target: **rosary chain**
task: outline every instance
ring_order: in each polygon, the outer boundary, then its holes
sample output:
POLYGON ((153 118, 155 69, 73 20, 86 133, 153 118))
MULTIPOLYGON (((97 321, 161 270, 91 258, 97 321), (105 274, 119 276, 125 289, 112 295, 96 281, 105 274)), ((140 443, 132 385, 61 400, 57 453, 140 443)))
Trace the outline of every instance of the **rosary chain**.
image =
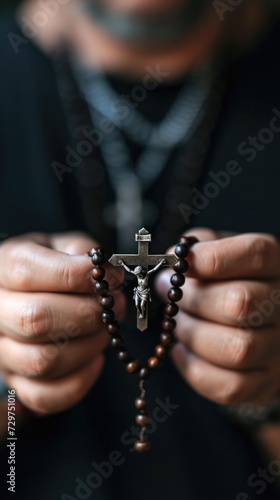
POLYGON ((183 293, 181 288, 185 282, 185 278, 184 274, 188 271, 189 265, 186 259, 192 245, 198 242, 197 238, 190 236, 182 236, 175 248, 175 254, 178 260, 173 267, 175 273, 171 276, 170 281, 171 287, 168 291, 167 296, 169 301, 165 306, 165 315, 161 325, 163 330, 160 336, 160 343, 156 345, 154 355, 150 357, 145 365, 141 366, 138 360, 134 359, 125 345, 125 341, 120 332, 120 327, 119 322, 115 319, 115 315, 113 309, 115 302, 113 295, 109 293, 109 283, 104 279, 106 272, 103 266, 106 261, 105 251, 100 247, 92 248, 89 254, 92 260, 93 266, 92 275, 93 285, 99 297, 99 301, 101 306, 101 317, 102 321, 106 326, 108 334, 111 336, 111 345, 117 352, 117 358, 125 364, 126 371, 131 374, 138 374, 140 379, 139 383, 140 395, 135 401, 135 406, 138 411, 135 420, 140 429, 139 435, 139 439, 135 441, 134 446, 135 450, 139 452, 149 451, 150 444, 145 435, 147 428, 151 419, 147 412, 148 402, 146 398, 146 391, 144 387, 144 380, 148 378, 151 372, 161 367, 163 361, 168 355, 171 348, 176 341, 174 334, 176 323, 175 317, 180 309, 176 303, 182 299, 183 293))

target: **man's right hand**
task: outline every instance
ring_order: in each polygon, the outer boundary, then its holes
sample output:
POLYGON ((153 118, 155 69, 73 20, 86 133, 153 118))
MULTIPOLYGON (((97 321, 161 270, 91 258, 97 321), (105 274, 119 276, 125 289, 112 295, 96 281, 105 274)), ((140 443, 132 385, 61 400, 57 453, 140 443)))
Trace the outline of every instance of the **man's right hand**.
MULTIPOLYGON (((83 233, 71 233, 49 236, 35 233, 9 239, 0 245, 0 371, 9 387, 15 389, 17 398, 30 409, 43 414, 63 411, 78 402, 89 390, 100 375, 104 361, 102 353, 108 342, 109 337, 100 318, 100 304, 90 279, 92 267, 91 258, 84 254, 97 244, 83 233)), ((106 263, 106 278, 111 289, 118 287, 123 280, 123 271, 106 263)), ((113 292, 116 301, 115 309, 117 320, 124 316, 125 298, 121 292, 113 292)))

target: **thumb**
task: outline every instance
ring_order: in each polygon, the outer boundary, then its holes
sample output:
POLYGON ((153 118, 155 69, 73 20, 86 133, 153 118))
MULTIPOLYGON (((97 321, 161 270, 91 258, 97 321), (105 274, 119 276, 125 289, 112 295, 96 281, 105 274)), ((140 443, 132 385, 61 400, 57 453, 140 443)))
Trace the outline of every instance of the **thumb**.
MULTIPOLYGON (((225 232, 218 232, 208 228, 201 227, 197 227, 189 230, 183 236, 193 236, 197 238, 200 242, 213 241, 222 238, 230 234, 225 232)), ((155 280, 155 286, 160 296, 166 299, 166 294, 171 285, 170 284, 170 278, 174 271, 172 268, 167 268, 158 274, 155 280)), ((175 249, 175 245, 167 250, 167 253, 174 253, 175 249)), ((191 249, 187 261, 191 262, 193 255, 191 249)))

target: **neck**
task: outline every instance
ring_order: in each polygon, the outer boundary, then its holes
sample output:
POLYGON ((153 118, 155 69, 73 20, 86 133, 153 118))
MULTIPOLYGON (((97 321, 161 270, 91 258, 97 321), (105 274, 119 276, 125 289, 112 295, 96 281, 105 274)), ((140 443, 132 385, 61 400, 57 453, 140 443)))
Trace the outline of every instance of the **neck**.
MULTIPOLYGON (((34 41, 46 52, 50 54, 63 45, 70 46, 75 55, 89 65, 99 66, 105 71, 112 74, 120 74, 131 79, 143 78, 147 71, 146 67, 158 68, 165 73, 165 80, 176 80, 181 78, 195 67, 200 67, 209 62, 219 46, 230 33, 234 35, 235 31, 231 27, 234 23, 234 13, 229 13, 230 23, 221 22, 214 9, 193 32, 178 42, 163 47, 128 43, 117 40, 77 9, 79 0, 69 0, 66 5, 60 7, 56 15, 49 18, 49 22, 42 28, 37 29, 34 41)), ((42 10, 41 4, 42 0, 27 0, 18 12, 19 20, 23 25, 26 19, 32 23, 35 14, 42 10)), ((254 24, 252 32, 256 28, 254 24)), ((248 31, 244 30, 245 36, 248 31)))

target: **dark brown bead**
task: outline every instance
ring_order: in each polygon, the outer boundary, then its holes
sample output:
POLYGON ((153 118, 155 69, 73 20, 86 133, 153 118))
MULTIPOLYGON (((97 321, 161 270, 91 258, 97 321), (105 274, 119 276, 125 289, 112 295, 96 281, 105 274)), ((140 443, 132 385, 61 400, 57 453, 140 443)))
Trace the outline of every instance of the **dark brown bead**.
POLYGON ((118 359, 123 362, 129 362, 131 359, 131 355, 129 351, 125 349, 122 349, 118 352, 117 357, 118 359))
POLYGON ((174 342, 175 338, 173 334, 169 332, 162 332, 160 336, 160 340, 164 347, 165 346, 171 346, 174 342))
POLYGON ((91 257, 93 265, 98 265, 102 266, 105 262, 106 259, 104 254, 96 252, 94 253, 93 253, 92 257, 91 257))
POLYGON ((89 255, 90 256, 92 257, 95 253, 96 253, 105 255, 104 249, 101 247, 94 247, 90 250, 89 255))
POLYGON ((165 318, 162 322, 162 328, 165 330, 169 331, 173 331, 176 327, 176 321, 172 318, 165 318))
POLYGON ((173 287, 169 289, 168 293, 168 297, 170 301, 175 302, 179 301, 182 299, 183 293, 181 289, 177 287, 173 287))
POLYGON ((187 245, 183 243, 180 243, 176 245, 175 250, 175 255, 179 258, 183 258, 187 257, 188 253, 189 253, 189 249, 187 245))
POLYGON ((139 376, 142 379, 147 379, 149 376, 149 371, 148 367, 143 367, 140 369, 139 376))
POLYGON ((104 279, 106 273, 104 268, 102 267, 94 267, 92 270, 92 278, 95 280, 103 280, 103 277, 104 279))
POLYGON ((168 353, 166 347, 163 345, 160 344, 155 347, 155 353, 158 358, 163 359, 167 356, 168 353))
POLYGON ((150 450, 150 443, 147 441, 143 441, 137 440, 134 444, 134 449, 138 452, 140 453, 145 452, 150 450))
POLYGON ((108 294, 104 295, 103 296, 100 300, 100 303, 103 309, 106 310, 111 310, 115 303, 115 300, 113 296, 114 295, 108 294))
POLYGON ((170 317, 177 316, 175 315, 179 312, 179 308, 177 304, 173 303, 168 303, 170 304, 166 304, 165 309, 165 314, 170 317))
POLYGON ((101 314, 101 318, 103 323, 107 324, 111 323, 114 319, 115 316, 113 311, 111 310, 107 311, 103 311, 101 314))
POLYGON ((192 236, 181 236, 179 243, 181 244, 181 243, 185 244, 190 250, 191 246, 192 246, 199 241, 196 237, 192 236))
POLYGON ((126 365, 126 370, 130 373, 132 374, 138 372, 140 368, 139 362, 135 360, 130 362, 126 365))
POLYGON ((140 426, 144 426, 148 424, 150 421, 150 417, 148 415, 144 413, 141 413, 136 415, 135 420, 136 424, 140 426))
POLYGON ((157 369, 160 368, 161 364, 161 362, 159 358, 155 356, 152 357, 148 359, 148 364, 149 368, 153 369, 157 369))
POLYGON ((179 240, 179 244, 184 244, 188 246, 189 246, 188 243, 188 237, 186 236, 181 236, 179 240))
POLYGON ((102 281, 97 281, 94 286, 97 293, 102 296, 102 295, 107 294, 108 290, 108 282, 104 280, 100 280, 102 281))
POLYGON ((135 401, 135 407, 139 410, 145 410, 147 407, 148 403, 146 399, 142 398, 137 398, 135 401))
POLYGON ((189 236, 188 237, 188 243, 189 247, 193 246, 194 244, 199 243, 199 239, 196 237, 191 235, 189 236))
POLYGON ((107 324, 107 331, 110 335, 114 335, 118 333, 120 328, 118 323, 117 321, 113 321, 107 324))
POLYGON ((187 261, 183 259, 179 259, 175 264, 173 267, 173 268, 176 272, 183 273, 187 272, 189 268, 189 265, 187 261))
POLYGON ((119 349, 123 347, 124 345, 124 340, 122 336, 115 336, 111 338, 111 346, 114 348, 119 349))
POLYGON ((176 273, 172 275, 170 279, 171 284, 176 287, 182 287, 184 285, 185 281, 185 276, 183 274, 179 273, 176 273))

